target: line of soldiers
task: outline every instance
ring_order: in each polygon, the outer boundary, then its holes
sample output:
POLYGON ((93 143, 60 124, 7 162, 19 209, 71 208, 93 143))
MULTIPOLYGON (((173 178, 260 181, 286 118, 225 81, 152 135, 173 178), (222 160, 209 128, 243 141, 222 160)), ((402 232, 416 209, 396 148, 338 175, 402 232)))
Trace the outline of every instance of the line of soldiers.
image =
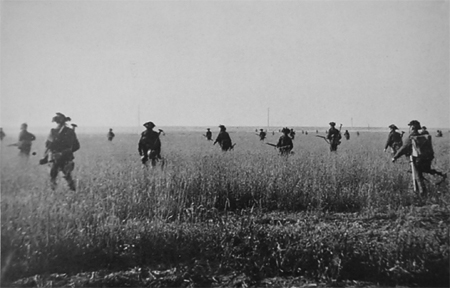
MULTIPOLYGON (((416 180, 423 195, 426 195, 426 190, 424 173, 441 176, 443 182, 447 175, 430 167, 435 155, 432 148, 431 138, 425 126, 421 126, 417 120, 412 120, 408 125, 410 129, 410 133, 404 144, 402 138, 404 133, 397 132, 398 127, 393 124, 389 125, 390 131, 384 149, 385 153, 389 146, 393 152, 392 163, 404 155, 411 157, 411 164, 418 176, 416 180)), ((61 113, 57 113, 51 120, 56 123, 56 128, 52 128, 45 144, 46 148, 43 158, 38 162, 42 164, 51 164, 50 179, 52 189, 56 188, 56 180, 58 173, 62 172, 71 190, 77 189, 71 174, 74 169, 74 153, 81 148, 75 132, 77 125, 72 123, 72 128, 67 127, 67 122, 72 120, 61 113)), ((138 145, 138 152, 144 165, 150 160, 153 168, 158 161, 162 161, 160 135, 165 133, 161 128, 157 132, 152 129, 156 126, 153 122, 147 122, 142 125, 147 129, 141 133, 138 145)), ((28 157, 30 153, 32 144, 36 137, 27 130, 28 126, 25 122, 21 127, 18 144, 11 144, 18 147, 21 155, 28 157)), ((293 145, 292 129, 285 127, 281 130, 283 134, 276 144, 265 143, 275 147, 279 150, 281 155, 288 155, 292 153, 293 145)), ((330 144, 330 151, 336 151, 341 139, 341 127, 336 129, 336 122, 329 122, 330 127, 327 133, 327 138, 323 137, 330 144)), ((219 125, 220 131, 213 145, 218 143, 223 151, 228 151, 233 149, 236 143, 233 144, 229 134, 224 125, 219 125)), ((115 137, 111 127, 107 135, 109 142, 115 137)), ((212 134, 208 127, 205 137, 212 142, 212 134)), ((259 137, 265 139, 266 134, 261 128, 259 137)), ((347 139, 348 130, 343 134, 347 139)))

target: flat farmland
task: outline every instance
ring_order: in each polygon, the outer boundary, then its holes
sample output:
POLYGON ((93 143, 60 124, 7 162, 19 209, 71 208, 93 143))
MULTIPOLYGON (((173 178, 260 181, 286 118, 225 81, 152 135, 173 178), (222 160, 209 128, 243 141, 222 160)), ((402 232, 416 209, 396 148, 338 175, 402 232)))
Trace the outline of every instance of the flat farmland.
MULTIPOLYGON (((438 180, 428 175, 429 197, 422 199, 413 193, 408 158, 401 158, 393 165, 390 153, 382 153, 388 133, 362 132, 358 138, 353 132, 349 141, 343 139, 337 153, 330 153, 326 142, 311 131, 308 135, 297 132, 292 156, 280 157, 274 148, 264 143, 276 143, 281 133, 269 134, 265 142, 249 130, 228 128, 228 132, 236 145, 233 151, 223 153, 204 138, 201 131, 168 131, 161 138, 164 170, 159 162, 155 169, 142 167, 137 150, 138 134, 117 133, 113 142, 106 141, 106 135, 92 134, 78 134, 81 148, 75 155, 76 192, 70 191, 60 175, 57 190, 51 191, 49 183, 49 166, 38 166, 38 156, 31 156, 28 162, 20 161, 14 147, 7 147, 8 138, 4 139, 1 152, 2 284, 21 286, 162 286, 174 287, 299 285, 313 282, 323 286, 339 282, 349 286, 356 281, 393 285, 448 286, 449 201, 448 180, 438 186, 432 184, 438 180)), ((436 158, 432 166, 444 172, 449 172, 449 138, 447 133, 441 138, 432 137, 436 158)), ((45 135, 38 135, 32 150, 43 155, 45 135)))

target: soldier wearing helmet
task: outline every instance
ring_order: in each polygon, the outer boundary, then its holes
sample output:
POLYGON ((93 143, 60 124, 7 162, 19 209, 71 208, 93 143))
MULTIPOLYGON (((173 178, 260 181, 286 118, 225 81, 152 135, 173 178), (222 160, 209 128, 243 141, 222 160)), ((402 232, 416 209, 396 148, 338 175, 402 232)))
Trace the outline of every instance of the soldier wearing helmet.
POLYGON ((71 174, 74 169, 74 154, 80 147, 80 145, 74 130, 66 126, 66 122, 71 121, 70 117, 66 117, 63 113, 57 113, 51 120, 56 123, 58 127, 51 129, 51 130, 46 142, 46 151, 43 159, 40 160, 40 164, 52 163, 50 174, 52 190, 56 188, 56 178, 60 170, 63 174, 71 190, 75 191, 75 183, 71 174), (50 161, 47 159, 50 155, 50 161))
POLYGON ((205 137, 206 137, 208 141, 212 141, 212 131, 211 133, 210 128, 207 128, 207 131, 205 137))
POLYGON ((33 142, 36 138, 34 135, 27 131, 28 126, 26 122, 21 125, 21 132, 19 133, 19 137, 18 141, 17 146, 19 150, 19 155, 27 158, 29 157, 32 145, 32 140, 33 142))
POLYGON ((334 122, 330 122, 329 125, 330 125, 330 129, 328 130, 327 137, 330 143, 330 151, 337 151, 337 148, 340 143, 341 135, 341 134, 339 130, 335 128, 336 123, 334 122))
POLYGON ((161 142, 159 136, 164 130, 159 129, 159 132, 153 131, 155 124, 152 122, 147 122, 142 125, 147 129, 141 133, 141 137, 138 144, 138 151, 141 158, 142 164, 146 164, 150 158, 152 167, 154 167, 157 161, 162 159, 161 154, 160 156, 161 150, 161 142))
POLYGON ((401 146, 402 148, 403 143, 402 139, 403 133, 401 134, 395 130, 398 130, 398 127, 396 125, 392 124, 387 127, 390 128, 390 131, 384 148, 384 152, 386 152, 388 147, 392 147, 391 148, 394 155, 398 150, 401 146))
POLYGON ((278 142, 276 146, 279 150, 281 155, 288 155, 290 154, 292 149, 293 149, 293 142, 291 137, 289 137, 289 135, 291 131, 289 128, 286 127, 281 130, 283 131, 280 131, 284 134, 280 137, 278 142))
POLYGON ((114 129, 110 128, 108 134, 107 132, 107 137, 108 141, 112 141, 115 136, 114 132, 113 134, 113 130, 114 129))
POLYGON ((420 122, 416 120, 412 120, 408 125, 410 128, 410 132, 409 136, 401 148, 397 152, 393 157, 392 162, 394 162, 403 155, 411 156, 413 164, 417 172, 418 176, 418 181, 420 186, 422 190, 423 195, 426 195, 427 190, 425 184, 425 179, 423 174, 425 173, 433 175, 438 175, 442 177, 442 181, 446 179, 446 174, 431 168, 431 164, 434 157, 434 153, 432 148, 431 137, 430 135, 422 135, 418 132, 421 128, 420 122), (422 145, 424 147, 416 147, 420 141, 418 141, 418 137, 421 138, 426 138, 427 143, 422 145), (422 148, 420 155, 416 152, 422 148), (428 149, 424 149, 428 146, 428 149))
POLYGON ((222 151, 227 151, 232 149, 233 148, 232 141, 228 133, 227 131, 226 133, 226 127, 223 125, 219 125, 220 131, 214 143, 212 144, 214 145, 217 143, 219 143, 220 147, 221 147, 222 151))
POLYGON ((259 138, 260 136, 260 141, 264 141, 266 137, 266 133, 267 134, 263 129, 260 129, 259 138))

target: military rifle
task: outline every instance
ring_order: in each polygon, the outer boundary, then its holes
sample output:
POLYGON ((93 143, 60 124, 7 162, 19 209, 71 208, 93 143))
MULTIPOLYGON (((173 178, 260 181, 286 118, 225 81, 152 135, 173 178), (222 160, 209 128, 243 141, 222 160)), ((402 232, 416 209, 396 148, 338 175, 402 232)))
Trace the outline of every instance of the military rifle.
POLYGON ((272 146, 278 149, 282 149, 290 147, 290 145, 280 146, 279 148, 276 144, 268 143, 264 143, 270 146, 272 146))
POLYGON ((329 140, 324 136, 319 135, 315 135, 315 136, 323 139, 329 144, 330 144, 329 140))

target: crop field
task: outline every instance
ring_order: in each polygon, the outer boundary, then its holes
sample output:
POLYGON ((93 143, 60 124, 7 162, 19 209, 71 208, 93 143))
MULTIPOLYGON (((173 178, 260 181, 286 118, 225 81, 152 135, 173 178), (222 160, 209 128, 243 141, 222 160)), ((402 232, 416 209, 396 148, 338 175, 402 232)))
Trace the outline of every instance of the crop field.
MULTIPOLYGON (((349 141, 343 139, 337 153, 330 153, 327 144, 313 132, 306 135, 297 132, 292 156, 283 157, 256 136, 254 130, 228 128, 236 148, 226 154, 202 136, 202 132, 184 130, 168 131, 161 138, 164 170, 159 162, 155 169, 142 167, 137 150, 139 135, 117 133, 113 142, 106 141, 106 134, 78 134, 82 148, 75 153, 75 177, 78 191, 70 191, 60 174, 56 191, 50 190, 48 166, 36 164, 44 150, 45 135, 38 135, 33 147, 39 156, 31 156, 27 163, 17 156, 17 149, 8 146, 8 137, 1 143, 1 240, 2 286, 169 287, 246 287, 301 286, 306 284, 356 286, 363 284, 449 287, 449 180, 438 186, 434 185, 437 180, 427 174, 429 195, 422 199, 413 192, 408 158, 401 158, 394 164, 389 153, 382 153, 388 133, 364 132, 358 137, 353 132, 349 141)), ((446 132, 442 138, 433 137, 435 156, 433 166, 439 170, 449 173, 449 136, 446 132)), ((281 133, 269 133, 265 142, 276 143, 281 133)))

